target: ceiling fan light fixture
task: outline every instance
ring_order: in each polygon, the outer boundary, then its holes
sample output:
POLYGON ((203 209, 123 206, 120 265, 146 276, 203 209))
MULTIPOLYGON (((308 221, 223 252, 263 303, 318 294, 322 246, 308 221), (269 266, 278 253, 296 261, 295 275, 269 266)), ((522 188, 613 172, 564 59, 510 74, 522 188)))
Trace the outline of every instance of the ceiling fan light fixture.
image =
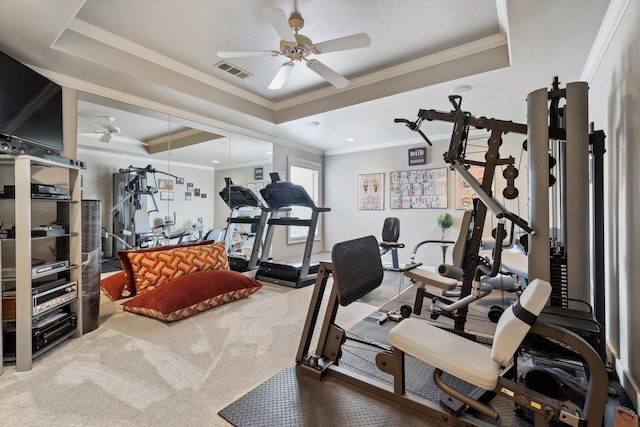
POLYGON ((285 56, 289 61, 283 65, 268 87, 272 90, 279 89, 283 86, 295 62, 307 61, 308 67, 335 87, 339 89, 345 88, 349 83, 347 79, 325 65, 313 59, 309 61, 307 57, 312 54, 318 54, 342 51, 370 46, 372 40, 365 32, 329 40, 314 45, 310 38, 298 33, 304 27, 305 21, 298 12, 293 12, 288 19, 282 10, 272 7, 265 7, 261 10, 281 38, 279 51, 258 50, 242 51, 230 51, 218 52, 218 57, 225 58, 263 56, 285 56))

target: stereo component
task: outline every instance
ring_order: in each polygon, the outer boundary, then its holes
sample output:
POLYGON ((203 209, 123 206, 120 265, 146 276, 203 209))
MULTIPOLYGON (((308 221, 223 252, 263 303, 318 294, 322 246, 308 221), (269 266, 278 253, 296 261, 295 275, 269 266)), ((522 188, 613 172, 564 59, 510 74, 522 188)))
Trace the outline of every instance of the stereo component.
MULTIPOLYGON (((34 326, 32 330, 32 353, 42 351, 55 344, 61 339, 75 332, 77 323, 77 315, 73 312, 60 312, 40 324, 40 326, 34 326)), ((3 354, 5 358, 15 357, 16 353, 16 333, 15 326, 7 322, 3 331, 3 354)))
POLYGON ((52 263, 36 266, 32 268, 32 278, 35 278, 54 273, 58 272, 63 271, 69 267, 69 262, 66 260, 62 261, 56 261, 52 263))

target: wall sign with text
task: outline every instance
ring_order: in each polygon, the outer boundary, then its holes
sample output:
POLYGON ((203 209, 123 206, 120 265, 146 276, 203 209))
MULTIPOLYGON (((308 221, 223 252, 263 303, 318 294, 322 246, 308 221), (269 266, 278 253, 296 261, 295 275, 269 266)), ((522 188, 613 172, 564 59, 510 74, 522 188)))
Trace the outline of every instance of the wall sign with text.
POLYGON ((417 148, 412 148, 408 150, 408 165, 410 166, 427 164, 427 159, 426 155, 427 151, 426 147, 421 147, 417 148))

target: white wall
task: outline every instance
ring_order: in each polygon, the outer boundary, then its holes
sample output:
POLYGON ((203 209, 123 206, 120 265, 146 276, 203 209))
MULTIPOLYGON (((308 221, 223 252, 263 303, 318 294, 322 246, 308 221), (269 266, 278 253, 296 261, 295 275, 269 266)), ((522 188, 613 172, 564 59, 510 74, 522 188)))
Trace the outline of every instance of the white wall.
MULTIPOLYGON (((605 175, 606 179, 605 188, 605 225, 607 324, 607 340, 615 360, 616 370, 625 389, 635 403, 636 408, 640 407, 640 342, 637 338, 640 333, 640 311, 637 306, 640 301, 640 288, 637 281, 640 276, 640 239, 640 171, 638 167, 640 160, 640 43, 640 31, 638 25, 640 21, 640 2, 631 0, 590 83, 590 115, 595 121, 595 129, 604 129, 606 134, 605 175)), ((624 5, 624 1, 612 1, 613 6, 624 5)))
MULTIPOLYGON (((400 242, 405 244, 405 248, 399 251, 399 262, 408 262, 415 245, 422 240, 440 239, 443 233, 435 221, 440 214, 448 211, 454 218, 454 226, 446 231, 445 239, 455 240, 459 232, 459 226, 463 211, 455 209, 455 191, 456 173, 448 169, 448 209, 390 209, 389 173, 396 171, 447 167, 441 154, 448 150, 449 145, 448 141, 432 141, 434 145, 427 149, 427 165, 408 167, 408 149, 427 145, 419 142, 412 145, 345 154, 326 156, 325 161, 325 203, 333 210, 326 214, 325 225, 326 248, 330 248, 337 242, 373 234, 380 242, 383 224, 386 217, 397 217, 400 221, 400 242), (385 191, 384 210, 357 210, 357 198, 358 174, 385 173, 385 191)), ((507 208, 527 219, 526 196, 527 156, 521 150, 525 135, 507 134, 500 151, 501 157, 514 156, 519 175, 516 184, 520 191, 520 199, 505 201, 502 197, 503 179, 501 169, 496 169, 497 197, 507 208)), ((435 266, 442 262, 442 251, 438 245, 430 245, 429 249, 421 248, 418 259, 428 265, 435 266)), ((468 158, 483 160, 488 134, 484 137, 472 141, 473 146, 468 149, 468 158)), ((488 234, 497 224, 489 214, 484 234, 488 234)), ((391 263, 391 254, 386 254, 382 261, 391 263)), ((450 250, 446 262, 450 262, 450 250)), ((476 115, 483 112, 471 112, 476 115)))

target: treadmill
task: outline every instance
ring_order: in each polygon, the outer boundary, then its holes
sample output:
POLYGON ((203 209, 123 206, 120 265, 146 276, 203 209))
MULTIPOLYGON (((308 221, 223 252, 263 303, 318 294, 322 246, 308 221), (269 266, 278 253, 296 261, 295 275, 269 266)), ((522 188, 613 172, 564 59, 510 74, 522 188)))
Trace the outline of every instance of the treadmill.
POLYGON ((319 260, 312 260, 312 251, 314 239, 320 213, 327 212, 332 209, 324 207, 317 207, 307 192, 302 186, 280 181, 279 174, 274 172, 269 175, 273 181, 260 191, 271 213, 265 239, 265 247, 270 247, 273 239, 275 228, 279 226, 300 226, 309 227, 302 259, 299 258, 279 261, 268 261, 268 253, 263 251, 260 264, 254 278, 263 281, 296 288, 304 287, 315 282, 319 264, 319 260), (280 214, 291 210, 291 206, 299 206, 311 208, 311 218, 307 219, 288 217, 279 217, 280 214))
POLYGON ((225 233, 224 240, 227 250, 230 268, 235 271, 242 272, 256 269, 258 264, 260 254, 264 247, 268 256, 270 246, 263 246, 263 237, 267 221, 269 214, 269 210, 251 189, 238 185, 234 185, 231 178, 227 177, 225 180, 226 186, 219 194, 232 211, 227 220, 228 224, 225 233), (254 238, 251 252, 249 257, 247 258, 246 254, 239 254, 233 251, 231 247, 231 240, 236 224, 249 224, 251 227, 251 233, 249 236, 254 238), (260 208, 260 214, 256 216, 246 216, 241 212, 243 208, 260 208))

